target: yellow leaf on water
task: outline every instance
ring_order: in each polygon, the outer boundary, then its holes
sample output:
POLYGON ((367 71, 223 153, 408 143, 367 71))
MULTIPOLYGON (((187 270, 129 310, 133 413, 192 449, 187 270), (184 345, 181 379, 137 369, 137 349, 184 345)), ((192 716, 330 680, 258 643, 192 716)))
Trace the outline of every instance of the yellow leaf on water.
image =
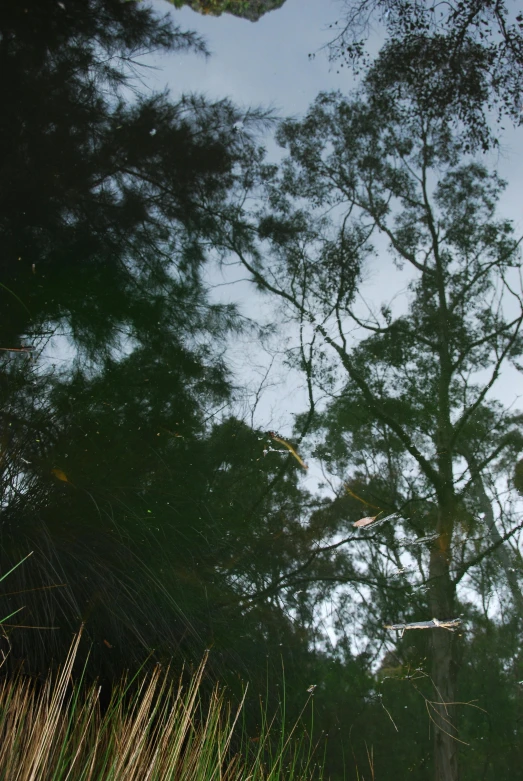
POLYGON ((69 481, 66 475, 61 469, 57 468, 52 468, 51 472, 56 478, 64 482, 69 482, 69 481))

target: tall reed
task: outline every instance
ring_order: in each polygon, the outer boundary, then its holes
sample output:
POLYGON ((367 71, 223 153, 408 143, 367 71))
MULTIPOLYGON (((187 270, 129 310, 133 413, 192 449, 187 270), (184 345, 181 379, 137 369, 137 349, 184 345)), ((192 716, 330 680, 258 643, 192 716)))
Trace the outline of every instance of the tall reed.
POLYGON ((102 714, 99 700, 100 686, 82 686, 82 678, 73 684, 72 672, 82 633, 81 629, 73 642, 62 670, 54 676, 50 673, 42 687, 18 673, 0 683, 0 781, 229 781, 304 781, 321 777, 321 767, 314 763, 312 741, 299 722, 286 734, 283 719, 270 721, 264 715, 260 734, 253 739, 246 735, 240 716, 246 694, 236 709, 231 708, 218 686, 207 699, 201 690, 206 658, 185 685, 182 678, 175 684, 169 670, 157 666, 141 679, 137 676, 129 683, 124 679, 113 689, 108 709, 102 714))

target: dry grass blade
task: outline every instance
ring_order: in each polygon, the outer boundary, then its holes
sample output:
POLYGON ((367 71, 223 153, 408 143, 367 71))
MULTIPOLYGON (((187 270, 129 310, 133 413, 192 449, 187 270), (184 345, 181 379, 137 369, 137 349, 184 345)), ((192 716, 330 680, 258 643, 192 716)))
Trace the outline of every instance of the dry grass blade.
MULTIPOLYGON (((287 749, 288 767, 297 769, 285 773, 285 778, 294 781, 321 777, 321 769, 311 773, 308 754, 301 766, 298 757, 301 747, 290 743, 295 726, 288 735, 277 734, 278 751, 268 763, 241 748, 232 751, 233 739, 245 698, 245 692, 233 718, 218 686, 207 701, 200 692, 206 657, 185 686, 180 678, 177 689, 169 677, 169 667, 164 671, 158 666, 139 683, 133 696, 125 700, 130 687, 125 678, 113 691, 107 712, 102 717, 99 705, 100 689, 94 686, 85 694, 72 683, 72 670, 82 634, 81 629, 73 642, 62 671, 53 678, 49 675, 41 689, 37 690, 33 682, 16 675, 11 679, 4 679, 0 688, 0 778, 12 781, 160 781, 173 778, 179 781, 236 781, 247 778, 257 781, 277 780, 283 776, 283 754, 287 749)), ((270 738, 267 727, 260 736, 259 746, 269 746, 270 738)), ((247 745, 240 732, 238 746, 247 745)))

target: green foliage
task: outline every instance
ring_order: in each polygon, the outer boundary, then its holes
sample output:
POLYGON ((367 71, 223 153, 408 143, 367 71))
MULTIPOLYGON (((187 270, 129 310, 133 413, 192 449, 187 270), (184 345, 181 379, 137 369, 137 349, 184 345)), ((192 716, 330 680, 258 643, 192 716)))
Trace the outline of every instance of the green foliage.
POLYGON ((248 148, 248 131, 241 140, 232 128, 240 113, 226 100, 212 104, 194 95, 173 102, 164 94, 134 97, 136 58, 151 49, 205 54, 204 44, 195 34, 183 32, 167 20, 159 20, 143 4, 93 1, 63 10, 57 4, 50 13, 37 2, 25 6, 19 14, 4 15, 0 55, 3 73, 11 74, 0 84, 7 113, 11 114, 14 130, 2 136, 1 230, 4 248, 0 294, 3 317, 0 334, 1 346, 18 347, 20 335, 49 334, 59 325, 91 359, 129 339, 141 340, 145 324, 163 317, 183 321, 200 303, 203 290, 198 275, 206 257, 206 248, 219 222, 214 213, 225 203, 235 181, 234 168, 248 148), (26 68, 29 57, 38 67, 26 68))
POLYGON ((503 1, 493 4, 474 0, 452 1, 442 6, 430 3, 401 0, 391 3, 387 0, 345 0, 345 12, 339 24, 331 25, 335 36, 329 45, 331 60, 355 69, 358 74, 364 65, 369 67, 364 77, 379 102, 391 101, 398 105, 414 101, 426 116, 443 116, 460 136, 463 149, 486 149, 499 144, 499 131, 492 126, 492 114, 497 109, 498 130, 504 130, 502 123, 507 116, 518 126, 521 120, 523 57, 523 16, 520 12, 515 18, 510 7, 503 1), (370 63, 366 43, 375 22, 386 29, 386 40, 374 62, 370 63))

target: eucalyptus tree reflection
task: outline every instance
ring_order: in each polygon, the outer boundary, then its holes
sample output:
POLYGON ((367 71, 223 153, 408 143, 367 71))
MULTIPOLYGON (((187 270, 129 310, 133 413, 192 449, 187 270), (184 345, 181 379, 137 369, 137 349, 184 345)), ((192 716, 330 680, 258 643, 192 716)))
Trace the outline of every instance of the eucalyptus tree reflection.
MULTIPOLYGON (((309 387, 330 397, 325 412, 316 416, 318 431, 325 432, 325 444, 317 451, 346 484, 355 509, 352 521, 380 510, 401 512, 405 521, 352 532, 344 569, 323 575, 327 581, 366 583, 373 597, 364 601, 374 618, 363 629, 384 641, 381 619, 409 613, 418 620, 455 618, 463 608, 456 590, 463 584, 480 595, 498 583, 498 566, 504 571, 506 587, 497 596, 521 620, 521 557, 514 545, 522 526, 511 491, 513 467, 523 446, 520 419, 489 395, 507 364, 518 368, 522 349, 523 298, 518 275, 519 251, 510 222, 496 216, 496 204, 504 184, 473 158, 461 159, 461 138, 452 134, 445 116, 425 112, 414 89, 403 102, 379 91, 376 69, 357 98, 347 101, 337 94, 321 94, 302 121, 284 121, 277 138, 290 151, 280 169, 265 167, 260 178, 269 179, 267 209, 251 216, 251 231, 238 229, 226 239, 258 286, 275 296, 300 324, 299 366, 307 373, 309 387), (394 314, 391 304, 370 302, 361 308, 356 293, 375 232, 387 237, 395 264, 408 266, 406 312, 394 314), (419 572, 411 587, 428 589, 411 607, 395 588, 387 592, 383 581, 404 574, 403 537, 413 541, 435 534, 437 539, 409 548, 419 572), (359 328, 360 342, 350 337, 352 329, 359 328), (253 242, 254 233, 268 244, 253 242)), ((458 778, 457 677, 464 640, 459 634, 441 629, 431 631, 430 714, 434 722, 434 770, 436 779, 458 778)))

